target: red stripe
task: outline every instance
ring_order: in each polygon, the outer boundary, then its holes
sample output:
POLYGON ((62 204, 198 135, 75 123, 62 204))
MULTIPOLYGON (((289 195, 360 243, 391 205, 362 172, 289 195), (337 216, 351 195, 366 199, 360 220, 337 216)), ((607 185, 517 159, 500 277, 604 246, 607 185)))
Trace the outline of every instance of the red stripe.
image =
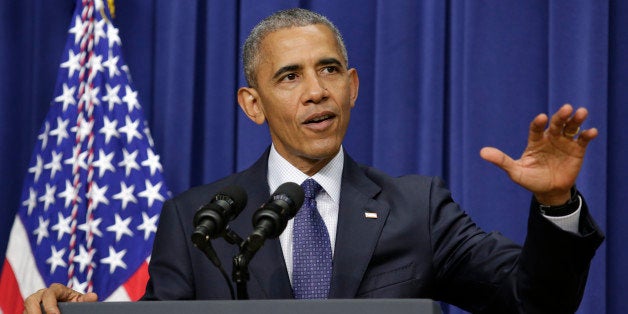
POLYGON ((5 314, 20 313, 24 312, 23 298, 19 290, 18 284, 11 266, 5 258, 4 263, 0 277, 0 291, 3 291, 0 295, 0 307, 5 314))
POLYGON ((140 299, 144 295, 147 282, 149 278, 148 271, 148 264, 145 260, 137 270, 129 279, 123 286, 127 292, 129 296, 131 301, 136 301, 140 299))

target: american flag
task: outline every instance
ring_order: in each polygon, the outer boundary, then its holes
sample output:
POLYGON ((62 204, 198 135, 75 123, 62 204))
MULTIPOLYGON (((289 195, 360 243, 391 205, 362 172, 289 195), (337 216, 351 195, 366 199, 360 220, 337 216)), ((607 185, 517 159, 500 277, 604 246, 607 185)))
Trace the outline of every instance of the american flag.
POLYGON ((0 307, 4 313, 21 313, 23 298, 55 282, 62 283, 82 292, 97 292, 100 300, 136 300, 143 294, 147 278, 147 264, 162 204, 168 193, 162 177, 162 168, 138 100, 138 94, 130 82, 128 68, 122 59, 118 29, 111 23, 107 6, 100 0, 78 0, 74 12, 50 110, 40 131, 23 187, 20 207, 13 226, 0 282, 0 307))

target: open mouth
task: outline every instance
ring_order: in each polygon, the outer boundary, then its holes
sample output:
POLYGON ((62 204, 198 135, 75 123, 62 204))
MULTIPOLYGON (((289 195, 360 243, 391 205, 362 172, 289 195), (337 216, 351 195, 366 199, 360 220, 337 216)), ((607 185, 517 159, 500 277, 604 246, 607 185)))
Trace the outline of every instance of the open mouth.
POLYGON ((305 124, 312 124, 319 123, 324 121, 329 120, 335 117, 334 115, 330 114, 324 114, 326 115, 317 116, 311 119, 305 121, 305 124))

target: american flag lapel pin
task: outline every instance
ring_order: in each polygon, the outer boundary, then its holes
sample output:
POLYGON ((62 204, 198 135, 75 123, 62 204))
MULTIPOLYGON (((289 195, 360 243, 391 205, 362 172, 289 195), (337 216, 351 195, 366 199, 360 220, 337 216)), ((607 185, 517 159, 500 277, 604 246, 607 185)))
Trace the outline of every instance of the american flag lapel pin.
POLYGON ((365 212, 364 214, 365 218, 370 219, 377 219, 378 217, 377 213, 373 212, 365 212))

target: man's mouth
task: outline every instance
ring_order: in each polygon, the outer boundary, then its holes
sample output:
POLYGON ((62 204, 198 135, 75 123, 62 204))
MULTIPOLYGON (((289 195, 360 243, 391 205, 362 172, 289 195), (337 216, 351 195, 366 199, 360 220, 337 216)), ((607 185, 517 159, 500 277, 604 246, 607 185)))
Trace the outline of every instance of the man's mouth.
POLYGON ((305 124, 310 124, 323 122, 323 121, 331 119, 335 116, 330 114, 326 114, 324 115, 318 116, 311 119, 305 121, 305 124))

